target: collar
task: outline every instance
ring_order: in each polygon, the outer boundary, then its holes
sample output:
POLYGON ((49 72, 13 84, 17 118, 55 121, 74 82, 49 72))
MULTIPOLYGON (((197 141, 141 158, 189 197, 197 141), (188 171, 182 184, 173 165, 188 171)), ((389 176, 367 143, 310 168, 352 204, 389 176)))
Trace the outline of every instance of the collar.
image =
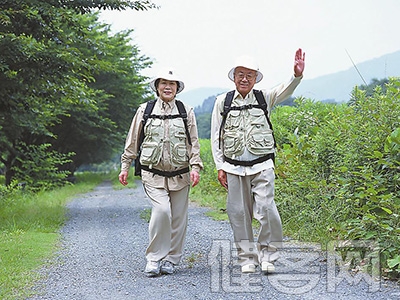
POLYGON ((164 109, 168 107, 172 109, 175 105, 175 98, 171 101, 170 102, 166 102, 162 100, 160 99, 162 98, 158 98, 157 101, 158 104, 160 108, 164 108, 164 109))
POLYGON ((244 98, 236 89, 235 92, 233 100, 234 99, 246 100, 249 99, 253 100, 254 96, 254 92, 252 91, 255 89, 252 89, 244 98))

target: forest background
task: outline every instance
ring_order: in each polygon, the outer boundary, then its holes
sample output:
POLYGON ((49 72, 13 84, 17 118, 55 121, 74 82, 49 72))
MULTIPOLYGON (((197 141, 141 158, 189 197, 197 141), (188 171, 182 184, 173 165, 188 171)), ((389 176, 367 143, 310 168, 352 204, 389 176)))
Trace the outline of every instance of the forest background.
MULTIPOLYGON (((65 203, 59 199, 45 200, 46 195, 78 184, 82 171, 105 171, 116 177, 119 156, 133 115, 138 105, 154 97, 140 72, 153 64, 132 42, 129 30, 112 34, 109 25, 98 22, 98 9, 151 9, 155 7, 150 1, 21 1, 7 0, 0 3, 0 256, 1 277, 0 290, 6 290, 6 284, 13 286, 16 274, 11 267, 17 261, 23 262, 27 255, 21 246, 35 235, 42 236, 33 247, 39 247, 48 236, 54 237, 46 245, 52 250, 57 240, 57 230, 65 220, 65 203), (63 212, 52 219, 31 208, 45 206, 63 212)), ((295 239, 325 243, 334 239, 375 241, 380 255, 383 275, 389 278, 398 278, 400 273, 400 171, 400 78, 395 78, 374 79, 369 85, 355 87, 347 103, 325 103, 303 98, 291 99, 284 105, 276 107, 271 115, 278 147, 276 165, 276 198, 284 225, 285 235, 295 239)), ((200 188, 191 190, 191 199, 214 209, 214 218, 226 218, 225 209, 226 192, 219 186, 211 154, 209 137, 210 109, 196 112, 201 140, 201 154, 205 164, 200 188)), ((21 270, 21 275, 37 267, 44 257, 40 256, 28 258, 37 262, 21 270)), ((203 103, 212 107, 212 97, 203 103)))

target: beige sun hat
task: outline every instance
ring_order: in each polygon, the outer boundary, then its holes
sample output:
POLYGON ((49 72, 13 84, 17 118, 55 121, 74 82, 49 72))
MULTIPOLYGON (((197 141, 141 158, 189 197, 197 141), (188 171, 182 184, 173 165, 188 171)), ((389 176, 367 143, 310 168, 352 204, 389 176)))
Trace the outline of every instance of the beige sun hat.
POLYGON ((247 68, 253 70, 257 72, 256 83, 260 82, 263 78, 263 74, 259 71, 259 68, 257 63, 253 57, 246 55, 245 55, 238 57, 235 61, 235 66, 229 71, 228 76, 233 82, 234 80, 234 72, 237 66, 238 67, 242 67, 247 68))
POLYGON ((150 82, 150 86, 153 91, 156 92, 157 92, 156 81, 159 79, 163 79, 171 81, 177 81, 179 84, 177 91, 177 94, 181 92, 184 88, 184 84, 183 81, 181 81, 180 77, 175 71, 173 68, 163 68, 165 69, 160 70, 155 78, 150 82))

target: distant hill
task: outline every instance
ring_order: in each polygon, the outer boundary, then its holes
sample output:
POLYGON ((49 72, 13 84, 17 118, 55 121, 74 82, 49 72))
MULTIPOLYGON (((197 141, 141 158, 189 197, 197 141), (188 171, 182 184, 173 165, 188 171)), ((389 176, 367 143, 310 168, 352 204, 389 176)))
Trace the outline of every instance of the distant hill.
MULTIPOLYGON (((351 91, 357 86, 365 84, 355 68, 352 67, 347 70, 322 76, 312 79, 304 79, 297 88, 293 96, 297 97, 302 96, 320 101, 326 101, 347 102, 350 98, 351 91)), ((400 77, 400 50, 399 51, 357 64, 357 68, 368 85, 373 78, 380 79, 391 77, 400 77)), ((217 88, 205 87, 192 90, 178 95, 178 99, 182 100, 189 105, 195 108, 202 105, 205 100, 212 96, 215 96, 227 91, 227 88, 217 88)))
POLYGON ((188 105, 194 107, 194 108, 202 105, 203 101, 211 96, 215 96, 227 91, 228 90, 223 88, 219 88, 203 87, 205 88, 200 88, 192 90, 187 92, 183 92, 177 96, 177 98, 183 101, 188 105))
MULTIPOLYGON (((334 100, 337 102, 347 102, 350 98, 351 92, 355 86, 363 85, 364 83, 354 66, 348 70, 326 75, 312 79, 304 79, 294 93, 294 97, 302 96, 316 100, 334 100)), ((400 77, 400 51, 398 51, 378 58, 366 61, 362 63, 356 64, 357 68, 368 85, 373 78, 380 79, 391 77, 400 77)))

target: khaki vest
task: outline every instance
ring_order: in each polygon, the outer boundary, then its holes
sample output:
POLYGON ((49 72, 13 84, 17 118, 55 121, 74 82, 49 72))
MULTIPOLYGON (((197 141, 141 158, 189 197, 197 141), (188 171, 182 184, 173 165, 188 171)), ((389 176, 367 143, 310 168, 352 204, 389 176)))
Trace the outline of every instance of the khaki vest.
POLYGON ((271 130, 269 126, 263 110, 258 108, 250 108, 252 109, 236 110, 232 110, 228 113, 223 134, 223 152, 225 156, 230 158, 235 159, 244 153, 245 147, 253 155, 261 157, 274 152, 274 138, 271 130))
MULTIPOLYGON (((156 118, 149 118, 146 123, 144 129, 144 139, 142 145, 142 150, 140 158, 140 162, 142 165, 146 165, 150 168, 159 164, 162 156, 164 147, 169 147, 170 163, 174 167, 180 169, 189 166, 189 160, 187 148, 185 126, 182 118, 178 117, 178 118, 164 120, 156 118)), ((160 115, 160 110, 156 105, 153 110, 152 114, 156 115, 160 115)), ((176 106, 171 113, 174 114, 179 114, 176 106)))

